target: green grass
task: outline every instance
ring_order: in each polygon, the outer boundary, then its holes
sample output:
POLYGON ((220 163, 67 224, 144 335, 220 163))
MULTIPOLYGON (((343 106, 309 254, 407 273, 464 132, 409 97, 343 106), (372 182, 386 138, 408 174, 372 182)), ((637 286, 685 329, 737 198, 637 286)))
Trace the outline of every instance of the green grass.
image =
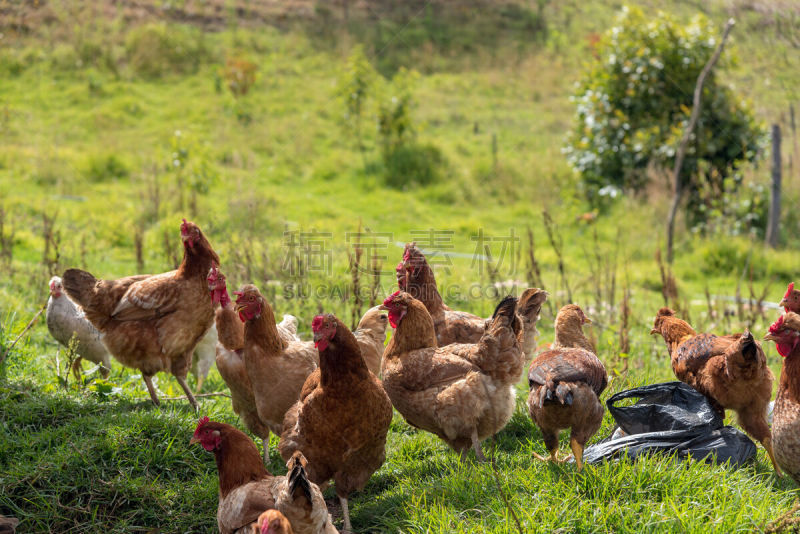
MULTIPOLYGON (((170 269, 170 248, 176 248, 180 217, 191 217, 205 230, 220 256, 231 286, 250 281, 266 289, 277 314, 294 313, 307 337, 311 317, 321 309, 349 320, 352 307, 348 233, 364 228, 382 234, 380 298, 393 290, 393 269, 402 251, 395 243, 417 239, 425 248, 425 231, 456 252, 473 254, 479 232, 488 237, 518 236, 516 265, 505 255, 497 278, 527 284, 527 228, 532 229, 543 280, 555 309, 568 300, 540 214, 547 209, 563 240, 569 289, 591 318, 600 357, 616 378, 603 398, 628 387, 673 379, 663 342, 648 335, 656 309, 663 305, 661 276, 653 255, 663 244, 669 187, 654 184, 644 197, 624 198, 589 226, 575 218, 589 210, 560 150, 573 119, 572 88, 590 54, 590 36, 610 26, 617 2, 552 2, 543 9, 545 29, 530 33, 533 12, 478 21, 462 13, 412 19, 407 40, 402 35, 410 13, 383 11, 381 30, 354 16, 348 33, 325 22, 329 13, 259 28, 230 15, 207 32, 187 24, 182 10, 196 5, 179 1, 167 14, 169 35, 149 20, 88 11, 82 2, 48 2, 52 20, 27 14, 24 21, 40 21, 25 32, 1 18, 0 81, 0 206, 6 214, 1 238, 13 230, 13 261, 0 263, 0 348, 8 346, 46 299, 49 275, 77 265, 106 278, 136 273, 135 227, 142 231, 144 272, 170 269), (335 88, 353 43, 362 42, 378 71, 388 76, 400 65, 419 69, 413 114, 419 144, 436 147, 443 161, 435 183, 422 187, 385 182, 370 103, 365 128, 366 162, 342 122, 344 106, 335 88), (323 232, 329 267, 298 276, 286 271, 286 231, 323 232), (228 56, 247 59, 259 66, 255 86, 238 102, 228 93, 219 71, 228 56), (630 290, 630 351, 620 358, 620 301, 626 284, 630 290), (56 216, 58 255, 43 263, 43 212, 56 216), (284 289, 289 283, 321 291, 300 299, 284 289), (177 43, 193 53, 185 56, 161 53, 177 43), (180 173, 173 164, 175 150, 186 149, 180 173), (190 188, 197 182, 196 213, 190 213, 190 188)), ((137 372, 115 364, 109 383, 120 389, 108 395, 94 374, 64 390, 56 376, 57 347, 41 321, 15 347, 0 370, 0 514, 20 517, 23 532, 203 532, 215 529, 217 478, 211 454, 187 446, 197 418, 182 401, 169 401, 154 409, 137 372)), ((550 466, 532 460, 532 452, 544 453, 541 435, 523 410, 527 387, 519 384, 519 411, 497 438, 496 456, 501 482, 527 532, 753 532, 787 510, 798 495, 793 483, 775 478, 760 446, 756 463, 737 470, 658 457, 593 466, 579 476, 572 466, 550 466)), ((515 532, 488 466, 464 464, 436 438, 412 429, 396 416, 389 435, 386 463, 351 501, 352 522, 358 532, 515 532)), ((704 295, 763 294, 777 302, 800 260, 794 237, 800 221, 789 208, 783 216, 782 248, 773 251, 746 237, 696 236, 681 228, 676 249, 677 302, 698 328, 730 333, 748 326, 761 336, 778 311, 752 318, 730 302, 715 299, 711 316, 704 295)), ((800 86, 791 26, 737 4, 713 2, 705 9, 716 20, 737 16, 732 49, 740 59, 724 76, 750 99, 763 122, 782 121, 800 86)), ((451 306, 488 316, 497 301, 484 265, 460 256, 437 268, 437 279, 451 306)), ((202 399, 200 413, 238 425, 227 398, 202 399)), ((649 14, 661 7, 687 18, 695 8, 683 2, 641 2, 649 14)), ((541 344, 552 341, 552 309, 546 307, 540 322, 541 344)), ((173 378, 159 374, 156 383, 165 397, 182 394, 173 378)), ((747 182, 768 183, 767 165, 744 169, 747 182)), ((800 197, 796 179, 785 176, 787 207, 800 197)), ((213 369, 203 391, 225 391, 224 383, 213 369)), ((784 122, 785 161, 796 143, 784 122)), ((781 361, 770 343, 766 355, 776 374, 781 361)), ((285 466, 274 454, 269 469, 282 475, 285 466)), ((491 241, 489 250, 499 259, 504 242, 491 241)), ((608 414, 596 440, 612 431, 608 414)))

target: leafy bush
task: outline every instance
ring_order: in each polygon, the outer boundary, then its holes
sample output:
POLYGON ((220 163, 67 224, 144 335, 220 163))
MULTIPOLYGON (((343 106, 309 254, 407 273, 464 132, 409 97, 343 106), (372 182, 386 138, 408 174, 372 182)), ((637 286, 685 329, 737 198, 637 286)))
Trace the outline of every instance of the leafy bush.
POLYGON ((749 183, 744 187, 739 187, 740 177, 736 175, 725 180, 723 184, 723 191, 720 196, 706 186, 698 192, 703 201, 698 206, 699 221, 692 227, 692 231, 706 235, 721 234, 731 236, 743 235, 763 239, 765 235, 769 208, 769 190, 765 185, 758 183, 749 183))
POLYGON ((106 155, 96 155, 89 158, 85 172, 86 177, 92 182, 102 182, 114 179, 125 178, 129 176, 130 172, 127 166, 114 154, 108 154, 106 155))
POLYGON ((418 73, 401 68, 392 80, 392 85, 389 91, 390 96, 383 99, 379 106, 378 115, 378 131, 381 142, 381 149, 386 160, 386 155, 414 138, 416 134, 411 114, 416 104, 413 95, 413 87, 418 77, 418 73))
POLYGON ((406 189, 411 186, 420 185, 424 186, 435 182, 439 179, 445 160, 440 150, 435 145, 412 142, 413 143, 400 145, 385 153, 383 157, 384 169, 384 179, 386 184, 397 189, 406 189))
POLYGON ((338 82, 338 94, 344 101, 345 110, 344 117, 344 124, 356 138, 359 150, 364 153, 361 124, 372 89, 378 77, 377 73, 366 56, 363 47, 358 44, 349 56, 344 70, 338 82))
MULTIPOLYGON (((616 26, 610 29, 596 45, 597 59, 590 67, 576 94, 577 114, 576 127, 570 136, 566 150, 570 164, 581 173, 584 187, 590 200, 598 202, 598 192, 611 185, 624 190, 641 190, 650 178, 651 165, 663 169, 672 169, 678 143, 690 116, 695 85, 700 72, 715 50, 719 31, 705 17, 697 16, 688 24, 682 24, 663 12, 655 19, 648 18, 637 8, 623 9, 616 26)), ((690 211, 696 218, 704 216, 699 207, 704 198, 693 193, 705 188, 717 197, 724 191, 727 181, 744 162, 753 161, 757 158, 764 133, 749 107, 730 89, 720 83, 716 75, 729 61, 731 51, 726 49, 723 59, 709 75, 704 85, 701 114, 686 156, 682 172, 687 178, 690 211)))
POLYGON ((439 149, 429 144, 420 144, 416 138, 416 131, 412 117, 412 111, 416 105, 413 95, 413 87, 419 73, 401 68, 394 77, 388 92, 379 105, 377 120, 381 154, 384 169, 384 180, 387 185, 397 188, 405 188, 416 185, 427 185, 436 181, 440 175, 440 169, 444 163, 444 159, 439 149))
POLYGON ((147 78, 157 78, 169 74, 182 74, 196 71, 199 66, 211 58, 211 52, 208 48, 201 32, 197 29, 183 26, 150 23, 134 29, 129 33, 126 39, 126 52, 128 61, 132 69, 138 74, 147 78))

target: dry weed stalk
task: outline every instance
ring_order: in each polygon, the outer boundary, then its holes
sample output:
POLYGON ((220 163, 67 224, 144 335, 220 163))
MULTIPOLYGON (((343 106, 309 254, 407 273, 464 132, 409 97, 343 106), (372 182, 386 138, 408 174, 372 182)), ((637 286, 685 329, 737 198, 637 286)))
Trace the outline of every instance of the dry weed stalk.
POLYGON ((561 280, 562 286, 566 293, 567 298, 567 302, 572 302, 572 295, 566 273, 563 251, 563 239, 558 230, 557 226, 547 211, 542 212, 545 229, 550 243, 558 259, 558 268, 561 280))
POLYGON ((43 224, 42 235, 44 242, 44 247, 42 261, 48 275, 51 276, 55 275, 59 270, 60 255, 61 235, 60 231, 55 230, 55 224, 57 217, 57 212, 50 216, 44 211, 42 215, 43 224))
POLYGON ((134 230, 134 240, 137 269, 138 272, 144 272, 145 267, 144 263, 143 240, 143 228, 141 223, 136 223, 134 230))
POLYGON ((363 302, 360 290, 361 284, 360 280, 361 274, 361 260, 364 250, 361 243, 362 227, 360 220, 358 227, 352 253, 348 248, 349 267, 351 276, 353 299, 353 305, 351 309, 351 319, 352 329, 356 328, 360 319, 363 302))
POLYGON ((165 229, 163 233, 163 250, 165 255, 165 259, 168 265, 171 265, 173 269, 177 269, 180 263, 180 260, 178 256, 175 248, 172 243, 171 234, 169 230, 165 229))
MULTIPOLYGON (((537 287, 543 290, 547 290, 543 281, 540 268, 536 256, 536 249, 534 235, 529 225, 527 229, 528 244, 527 267, 526 277, 530 287, 537 287)), ((550 297, 545 301, 550 317, 556 317, 550 297)))
POLYGON ((377 303, 380 289, 381 277, 381 268, 382 266, 376 253, 373 253, 371 260, 371 276, 370 307, 374 307, 377 303))
POLYGON ((677 283, 670 265, 667 265, 663 260, 660 248, 656 250, 655 259, 659 268, 661 279, 661 291, 664 302, 664 306, 671 306, 678 309, 678 292, 677 283))

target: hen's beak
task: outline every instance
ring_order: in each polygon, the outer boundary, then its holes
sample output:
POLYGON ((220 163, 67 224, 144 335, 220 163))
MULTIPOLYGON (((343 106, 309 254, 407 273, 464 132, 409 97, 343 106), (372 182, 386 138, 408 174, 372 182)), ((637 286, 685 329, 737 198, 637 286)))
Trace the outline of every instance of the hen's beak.
POLYGON ((389 311, 389 308, 386 306, 382 304, 378 307, 379 310, 384 311, 389 311))
POLYGON ((657 334, 660 332, 657 329, 653 328, 652 330, 651 328, 650 335, 657 334))
POLYGON ((771 333, 767 333, 764 337, 763 339, 766 341, 776 341, 777 339, 771 333))
POLYGON ((240 313, 243 309, 244 310, 246 306, 242 304, 237 304, 234 306, 234 310, 236 313, 240 313))
POLYGON ((323 336, 322 332, 314 332, 313 339, 314 342, 316 343, 321 340, 323 336))
POLYGON ((785 298, 780 301, 779 306, 783 307, 787 307, 789 306, 789 302, 785 298))
POLYGON ((592 322, 589 318, 584 316, 583 321, 584 324, 592 324, 592 322))
POLYGON ((190 439, 189 445, 193 445, 194 444, 200 443, 200 440, 194 436, 190 439))

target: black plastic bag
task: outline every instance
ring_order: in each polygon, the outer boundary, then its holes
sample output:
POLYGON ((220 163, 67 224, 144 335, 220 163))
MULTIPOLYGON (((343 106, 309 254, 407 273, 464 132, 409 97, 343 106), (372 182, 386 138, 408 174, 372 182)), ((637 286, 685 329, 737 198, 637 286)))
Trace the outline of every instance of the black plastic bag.
POLYGON ((730 463, 738 467, 756 454, 756 445, 744 434, 731 426, 723 426, 723 415, 714 408, 708 398, 682 382, 671 382, 641 387, 621 392, 609 398, 606 405, 619 426, 609 438, 586 448, 584 452, 584 462, 595 463, 627 454, 632 459, 640 455, 655 452, 677 453, 677 457, 730 463), (631 406, 616 406, 621 400, 638 397, 638 402, 631 406))

